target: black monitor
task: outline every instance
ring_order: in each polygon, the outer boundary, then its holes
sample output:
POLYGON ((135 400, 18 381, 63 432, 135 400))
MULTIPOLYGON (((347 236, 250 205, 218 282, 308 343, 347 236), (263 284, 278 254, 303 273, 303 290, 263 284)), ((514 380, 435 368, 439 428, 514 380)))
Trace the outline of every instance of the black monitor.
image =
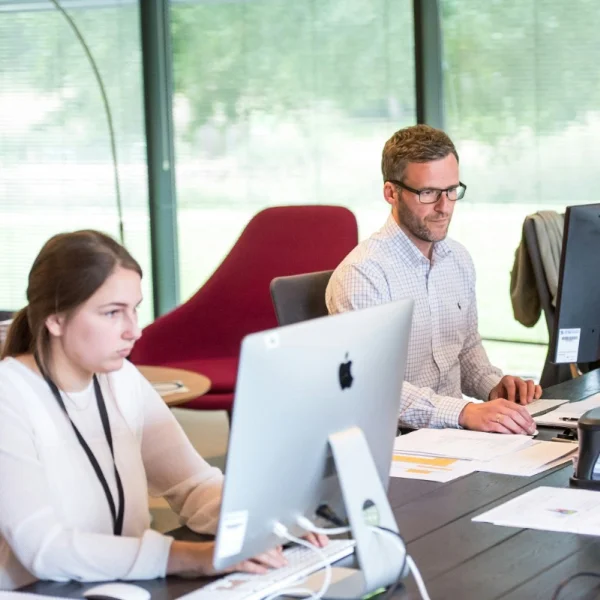
POLYGON ((600 360, 600 203, 567 207, 565 217, 564 230, 555 316, 551 342, 551 361, 557 363, 590 363, 600 360))

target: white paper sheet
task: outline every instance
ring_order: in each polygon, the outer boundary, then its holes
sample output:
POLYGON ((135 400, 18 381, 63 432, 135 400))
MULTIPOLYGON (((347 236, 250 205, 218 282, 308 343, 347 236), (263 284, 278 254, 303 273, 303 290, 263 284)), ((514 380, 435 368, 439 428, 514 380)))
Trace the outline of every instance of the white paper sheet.
POLYGON ((394 444, 394 452, 405 454, 417 454, 427 456, 436 456, 469 460, 486 461, 513 452, 533 443, 530 437, 522 435, 507 435, 457 429, 423 429, 397 437, 394 444))
POLYGON ((440 482, 447 482, 475 471, 476 464, 472 461, 461 460, 450 458, 426 456, 421 456, 406 454, 399 454, 395 453, 392 460, 390 476, 395 477, 414 479, 419 479, 440 482))
POLYGON ((502 456, 491 461, 479 463, 476 470, 502 474, 522 476, 530 476, 544 471, 564 462, 568 462, 577 451, 578 447, 577 443, 566 443, 542 441, 535 441, 532 445, 510 454, 502 456))
POLYGON ((571 488, 555 488, 542 486, 534 489, 472 519, 476 522, 487 522, 504 526, 595 535, 600 535, 600 496, 597 491, 586 490, 571 488))
POLYGON ((571 417, 581 417, 586 412, 594 408, 600 407, 600 393, 597 393, 583 400, 569 403, 562 406, 549 414, 571 417))
POLYGON ((575 459, 577 455, 577 451, 575 453, 562 457, 550 463, 549 463, 530 473, 529 476, 535 475, 546 471, 558 466, 563 465, 570 463, 572 464, 575 459))
POLYGON ((577 428, 577 420, 586 412, 591 409, 600 407, 600 394, 595 394, 581 401, 567 403, 562 405, 554 411, 538 416, 534 416, 534 420, 536 424, 556 427, 573 428, 577 428))
POLYGON ((569 402, 569 400, 555 400, 539 399, 525 406, 530 415, 534 416, 539 413, 549 411, 569 402))

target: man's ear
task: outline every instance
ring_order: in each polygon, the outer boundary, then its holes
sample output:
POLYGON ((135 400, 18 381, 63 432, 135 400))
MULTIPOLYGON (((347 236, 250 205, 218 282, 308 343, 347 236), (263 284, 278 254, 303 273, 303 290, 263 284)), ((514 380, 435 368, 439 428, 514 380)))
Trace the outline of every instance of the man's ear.
POLYGON ((53 314, 46 318, 45 324, 51 336, 58 337, 62 336, 64 327, 65 319, 64 315, 58 314, 53 314))
POLYGON ((385 181, 384 185, 383 190, 384 199, 393 207, 395 206, 396 202, 396 189, 394 185, 390 182, 385 181))

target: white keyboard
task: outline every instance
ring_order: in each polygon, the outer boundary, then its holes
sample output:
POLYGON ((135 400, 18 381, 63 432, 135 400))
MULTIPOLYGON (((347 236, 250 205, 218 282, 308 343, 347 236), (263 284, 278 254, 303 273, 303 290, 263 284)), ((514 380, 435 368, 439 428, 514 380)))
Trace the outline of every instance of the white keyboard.
MULTIPOLYGON (((287 566, 272 570, 263 575, 235 572, 179 598, 179 600, 259 600, 278 590, 291 587, 300 580, 323 567, 323 562, 316 552, 302 546, 294 546, 284 549, 283 553, 288 562, 287 566)), ((340 539, 332 539, 322 550, 331 564, 353 553, 355 544, 354 540, 340 539)))

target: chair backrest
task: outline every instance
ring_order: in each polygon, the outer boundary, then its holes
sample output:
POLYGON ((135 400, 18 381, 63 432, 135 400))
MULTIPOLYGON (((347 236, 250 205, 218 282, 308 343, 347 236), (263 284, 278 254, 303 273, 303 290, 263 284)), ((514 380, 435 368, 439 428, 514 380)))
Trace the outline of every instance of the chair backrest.
MULTIPOLYGON (((550 343, 552 343, 555 315, 555 308, 552 303, 552 299, 550 291, 544 271, 534 220, 531 218, 527 217, 524 223, 523 230, 525 241, 532 266, 537 289, 547 326, 550 343)), ((550 350, 548 352, 540 379, 540 384, 543 388, 558 384, 571 379, 572 377, 570 368, 568 364, 554 364, 549 360, 550 350)))
POLYGON ((191 353, 197 358, 216 356, 237 356, 242 338, 247 334, 278 326, 269 292, 270 282, 276 277, 334 269, 358 243, 358 229, 355 215, 345 207, 320 205, 269 207, 256 214, 247 225, 231 250, 214 273, 193 297, 170 313, 161 317, 145 329, 132 354, 134 362, 145 361, 149 364, 161 364, 189 357, 191 353))
POLYGON ((329 270, 312 273, 274 278, 270 286, 271 296, 279 326, 287 325, 320 317, 326 316, 328 312, 325 301, 325 291, 333 271, 329 270))

